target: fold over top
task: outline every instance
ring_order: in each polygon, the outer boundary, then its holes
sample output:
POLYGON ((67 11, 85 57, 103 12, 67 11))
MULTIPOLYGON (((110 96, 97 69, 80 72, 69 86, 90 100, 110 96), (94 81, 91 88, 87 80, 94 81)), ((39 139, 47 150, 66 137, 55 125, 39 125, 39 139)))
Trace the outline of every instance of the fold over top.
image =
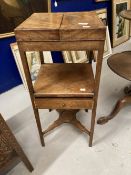
POLYGON ((15 34, 18 42, 19 41, 62 41, 83 40, 105 40, 105 34, 106 28, 95 12, 68 12, 66 13, 35 13, 33 14, 15 29, 15 34))

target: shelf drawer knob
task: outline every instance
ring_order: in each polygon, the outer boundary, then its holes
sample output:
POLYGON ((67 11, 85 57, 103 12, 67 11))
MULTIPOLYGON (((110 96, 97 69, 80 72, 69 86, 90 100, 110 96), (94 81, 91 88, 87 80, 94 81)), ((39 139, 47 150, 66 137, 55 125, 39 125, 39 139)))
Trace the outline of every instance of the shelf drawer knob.
POLYGON ((63 102, 62 107, 65 107, 65 104, 63 102))

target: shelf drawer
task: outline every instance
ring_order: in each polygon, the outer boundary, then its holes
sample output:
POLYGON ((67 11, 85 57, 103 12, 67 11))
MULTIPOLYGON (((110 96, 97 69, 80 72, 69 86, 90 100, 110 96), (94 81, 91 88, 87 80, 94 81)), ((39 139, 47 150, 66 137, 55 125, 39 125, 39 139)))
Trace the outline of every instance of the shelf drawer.
POLYGON ((35 107, 41 109, 92 109, 93 107, 94 102, 93 98, 35 98, 35 107))

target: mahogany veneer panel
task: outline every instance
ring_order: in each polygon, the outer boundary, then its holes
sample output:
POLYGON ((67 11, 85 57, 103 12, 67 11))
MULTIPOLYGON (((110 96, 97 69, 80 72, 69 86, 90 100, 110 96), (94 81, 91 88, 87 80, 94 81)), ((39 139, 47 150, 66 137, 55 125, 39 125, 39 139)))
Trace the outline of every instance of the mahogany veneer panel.
POLYGON ((41 66, 38 76, 34 85, 34 93, 35 97, 92 97, 94 94, 94 80, 92 68, 90 64, 85 64, 87 63, 83 64, 45 64, 41 66))

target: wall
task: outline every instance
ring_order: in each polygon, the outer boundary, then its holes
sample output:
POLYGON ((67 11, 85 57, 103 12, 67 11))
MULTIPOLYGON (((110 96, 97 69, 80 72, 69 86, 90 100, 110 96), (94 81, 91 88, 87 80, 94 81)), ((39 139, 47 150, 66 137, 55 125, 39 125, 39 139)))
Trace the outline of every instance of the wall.
POLYGON ((56 8, 54 5, 55 0, 52 0, 51 8, 53 12, 60 12, 75 11, 86 11, 93 10, 101 8, 106 8, 104 7, 108 8, 108 10, 112 7, 110 7, 111 5, 111 1, 99 2, 96 3, 95 0, 56 0, 58 4, 58 5, 56 8))
POLYGON ((21 79, 16 66, 15 61, 12 54, 10 47, 10 43, 16 42, 15 41, 15 37, 8 37, 10 38, 6 38, 0 39, 0 93, 4 92, 22 83, 21 80, 21 79))

